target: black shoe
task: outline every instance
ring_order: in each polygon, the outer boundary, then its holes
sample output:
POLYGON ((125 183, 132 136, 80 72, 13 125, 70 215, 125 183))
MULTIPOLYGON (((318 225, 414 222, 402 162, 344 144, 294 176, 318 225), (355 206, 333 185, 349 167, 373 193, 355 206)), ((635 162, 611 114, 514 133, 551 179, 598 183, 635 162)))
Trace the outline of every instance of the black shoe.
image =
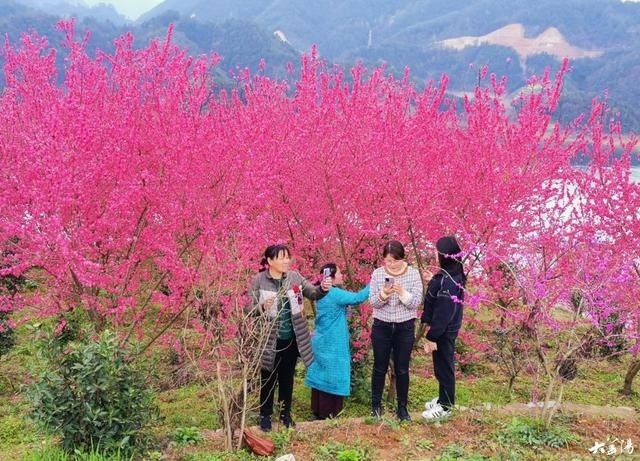
POLYGON ((380 405, 373 405, 372 407, 371 416, 376 418, 379 419, 382 417, 382 409, 380 405))
POLYGON ((259 424, 260 428, 263 432, 270 432, 272 429, 272 425, 271 416, 262 416, 261 415, 259 424))
POLYGON ((290 414, 283 414, 281 415, 280 416, 280 420, 283 425, 287 428, 295 427, 295 423, 292 418, 290 414))
POLYGON ((397 416, 400 421, 411 421, 411 418, 409 413, 406 407, 406 405, 399 405, 397 409, 397 416))

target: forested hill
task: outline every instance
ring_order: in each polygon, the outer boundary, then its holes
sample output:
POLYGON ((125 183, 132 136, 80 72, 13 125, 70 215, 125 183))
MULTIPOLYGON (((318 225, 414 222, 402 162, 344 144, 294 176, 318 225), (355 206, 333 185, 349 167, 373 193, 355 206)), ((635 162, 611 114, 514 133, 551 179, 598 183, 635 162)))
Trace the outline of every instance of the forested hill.
MULTIPOLYGON (((619 113, 626 130, 640 131, 640 46, 640 3, 611 0, 542 0, 535 2, 516 0, 317 0, 310 2, 291 0, 166 0, 140 18, 135 24, 115 25, 112 21, 80 20, 80 27, 90 27, 93 31, 92 45, 107 50, 113 37, 127 28, 132 29, 138 43, 145 43, 151 36, 165 34, 168 22, 176 23, 176 40, 194 53, 216 51, 225 57, 220 71, 246 66, 255 69, 261 56, 267 60, 267 72, 284 75, 284 66, 315 43, 323 57, 347 66, 360 59, 370 65, 386 62, 389 71, 399 74, 408 66, 418 84, 447 72, 450 76, 450 88, 453 93, 471 91, 476 82, 478 67, 487 64, 492 72, 509 77, 509 91, 517 91, 531 74, 539 74, 547 65, 557 69, 561 57, 568 56, 571 60, 572 71, 567 79, 560 116, 567 120, 588 109, 592 98, 607 92, 613 111, 619 113)), ((0 0, 0 25, 14 40, 19 32, 30 27, 49 34, 55 19, 35 10, 22 11, 14 4, 0 0)))
POLYGON ((540 72, 546 66, 557 66, 562 54, 568 51, 593 51, 592 57, 572 57, 573 73, 568 77, 562 115, 568 118, 589 107, 592 97, 608 91, 611 104, 620 113, 626 128, 640 128, 640 49, 640 3, 624 2, 613 0, 470 0, 317 0, 310 2, 295 0, 250 0, 231 2, 224 0, 166 0, 141 19, 150 17, 163 11, 174 10, 183 15, 210 21, 223 21, 235 18, 252 19, 271 33, 278 31, 297 50, 307 50, 313 42, 318 44, 321 55, 347 65, 360 58, 370 64, 385 61, 392 71, 401 72, 407 65, 417 79, 439 78, 442 73, 450 74, 452 91, 470 91, 475 83, 477 66, 488 64, 492 72, 508 76, 511 90, 516 91, 531 74, 540 72), (478 39, 515 24, 522 24, 523 36, 508 36, 512 29, 506 31, 507 40, 490 41, 478 39), (530 54, 523 54, 513 47, 540 38, 530 54), (466 46, 455 48, 448 41, 462 38, 471 37, 466 46))
MULTIPOLYGON (((113 40, 128 31, 132 31, 134 38, 134 46, 143 46, 154 37, 165 37, 170 23, 176 27, 173 36, 176 43, 187 48, 188 52, 194 55, 207 54, 214 51, 224 57, 217 70, 217 77, 224 86, 231 85, 230 72, 242 68, 247 67, 256 72, 263 57, 268 64, 267 72, 282 77, 287 75, 286 67, 289 62, 296 63, 299 59, 299 53, 253 21, 248 20, 234 19, 218 23, 197 20, 182 16, 174 11, 167 11, 139 24, 132 23, 116 24, 108 20, 88 15, 76 18, 76 33, 81 37, 87 30, 92 33, 87 47, 91 53, 98 49, 110 52, 114 49, 113 40)), ((34 31, 46 36, 52 46, 56 46, 62 41, 62 34, 55 29, 60 17, 44 10, 25 6, 17 3, 0 0, 0 33, 7 36, 11 42, 17 43, 22 33, 34 31)), ((58 64, 61 69, 63 62, 63 53, 58 53, 58 64)), ((0 88, 4 83, 4 75, 0 70, 0 88)), ((3 58, 0 52, 0 64, 3 58)))

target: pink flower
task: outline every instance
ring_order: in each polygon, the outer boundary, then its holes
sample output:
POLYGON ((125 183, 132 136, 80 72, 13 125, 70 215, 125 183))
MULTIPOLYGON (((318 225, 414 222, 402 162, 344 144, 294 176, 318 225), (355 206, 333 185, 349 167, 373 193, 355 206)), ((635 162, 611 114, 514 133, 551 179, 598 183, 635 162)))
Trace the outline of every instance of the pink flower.
POLYGON ((54 330, 54 335, 57 337, 61 336, 63 332, 64 332, 67 325, 67 321, 65 319, 61 319, 56 326, 54 330))

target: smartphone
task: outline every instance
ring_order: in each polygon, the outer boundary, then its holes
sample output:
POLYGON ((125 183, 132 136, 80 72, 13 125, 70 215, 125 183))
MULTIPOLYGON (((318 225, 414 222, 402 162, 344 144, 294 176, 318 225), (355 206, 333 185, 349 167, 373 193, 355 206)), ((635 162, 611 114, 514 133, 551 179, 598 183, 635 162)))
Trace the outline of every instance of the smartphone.
POLYGON ((385 286, 389 286, 393 285, 395 281, 393 277, 387 276, 385 276, 384 281, 385 286))
POLYGON ((323 269, 323 279, 331 278, 331 268, 327 268, 329 267, 323 269))

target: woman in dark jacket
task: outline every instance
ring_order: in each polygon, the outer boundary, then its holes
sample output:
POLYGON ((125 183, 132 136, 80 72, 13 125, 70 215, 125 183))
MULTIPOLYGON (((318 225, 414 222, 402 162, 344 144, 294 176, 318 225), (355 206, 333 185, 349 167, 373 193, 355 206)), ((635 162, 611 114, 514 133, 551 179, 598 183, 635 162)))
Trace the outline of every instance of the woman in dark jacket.
POLYGON ((457 336, 462 324, 464 292, 466 284, 466 278, 461 260, 461 250, 455 237, 441 237, 436 244, 437 256, 440 269, 438 273, 433 276, 428 285, 424 301, 424 306, 418 338, 421 338, 428 327, 426 337, 428 341, 424 349, 432 353, 435 375, 439 385, 439 396, 428 402, 422 416, 428 420, 449 416, 455 402, 455 345, 457 336))
POLYGON ((320 300, 331 287, 331 279, 324 280, 320 286, 314 286, 296 271, 290 271, 291 255, 289 248, 285 245, 271 245, 265 250, 262 262, 263 269, 253 278, 250 290, 251 308, 273 320, 269 336, 261 361, 260 420, 260 428, 266 432, 271 430, 272 426, 273 403, 275 387, 277 381, 280 412, 280 420, 287 428, 295 425, 291 415, 292 396, 295 371, 298 355, 308 368, 314 360, 307 323, 302 311, 304 297, 313 300, 320 300))

